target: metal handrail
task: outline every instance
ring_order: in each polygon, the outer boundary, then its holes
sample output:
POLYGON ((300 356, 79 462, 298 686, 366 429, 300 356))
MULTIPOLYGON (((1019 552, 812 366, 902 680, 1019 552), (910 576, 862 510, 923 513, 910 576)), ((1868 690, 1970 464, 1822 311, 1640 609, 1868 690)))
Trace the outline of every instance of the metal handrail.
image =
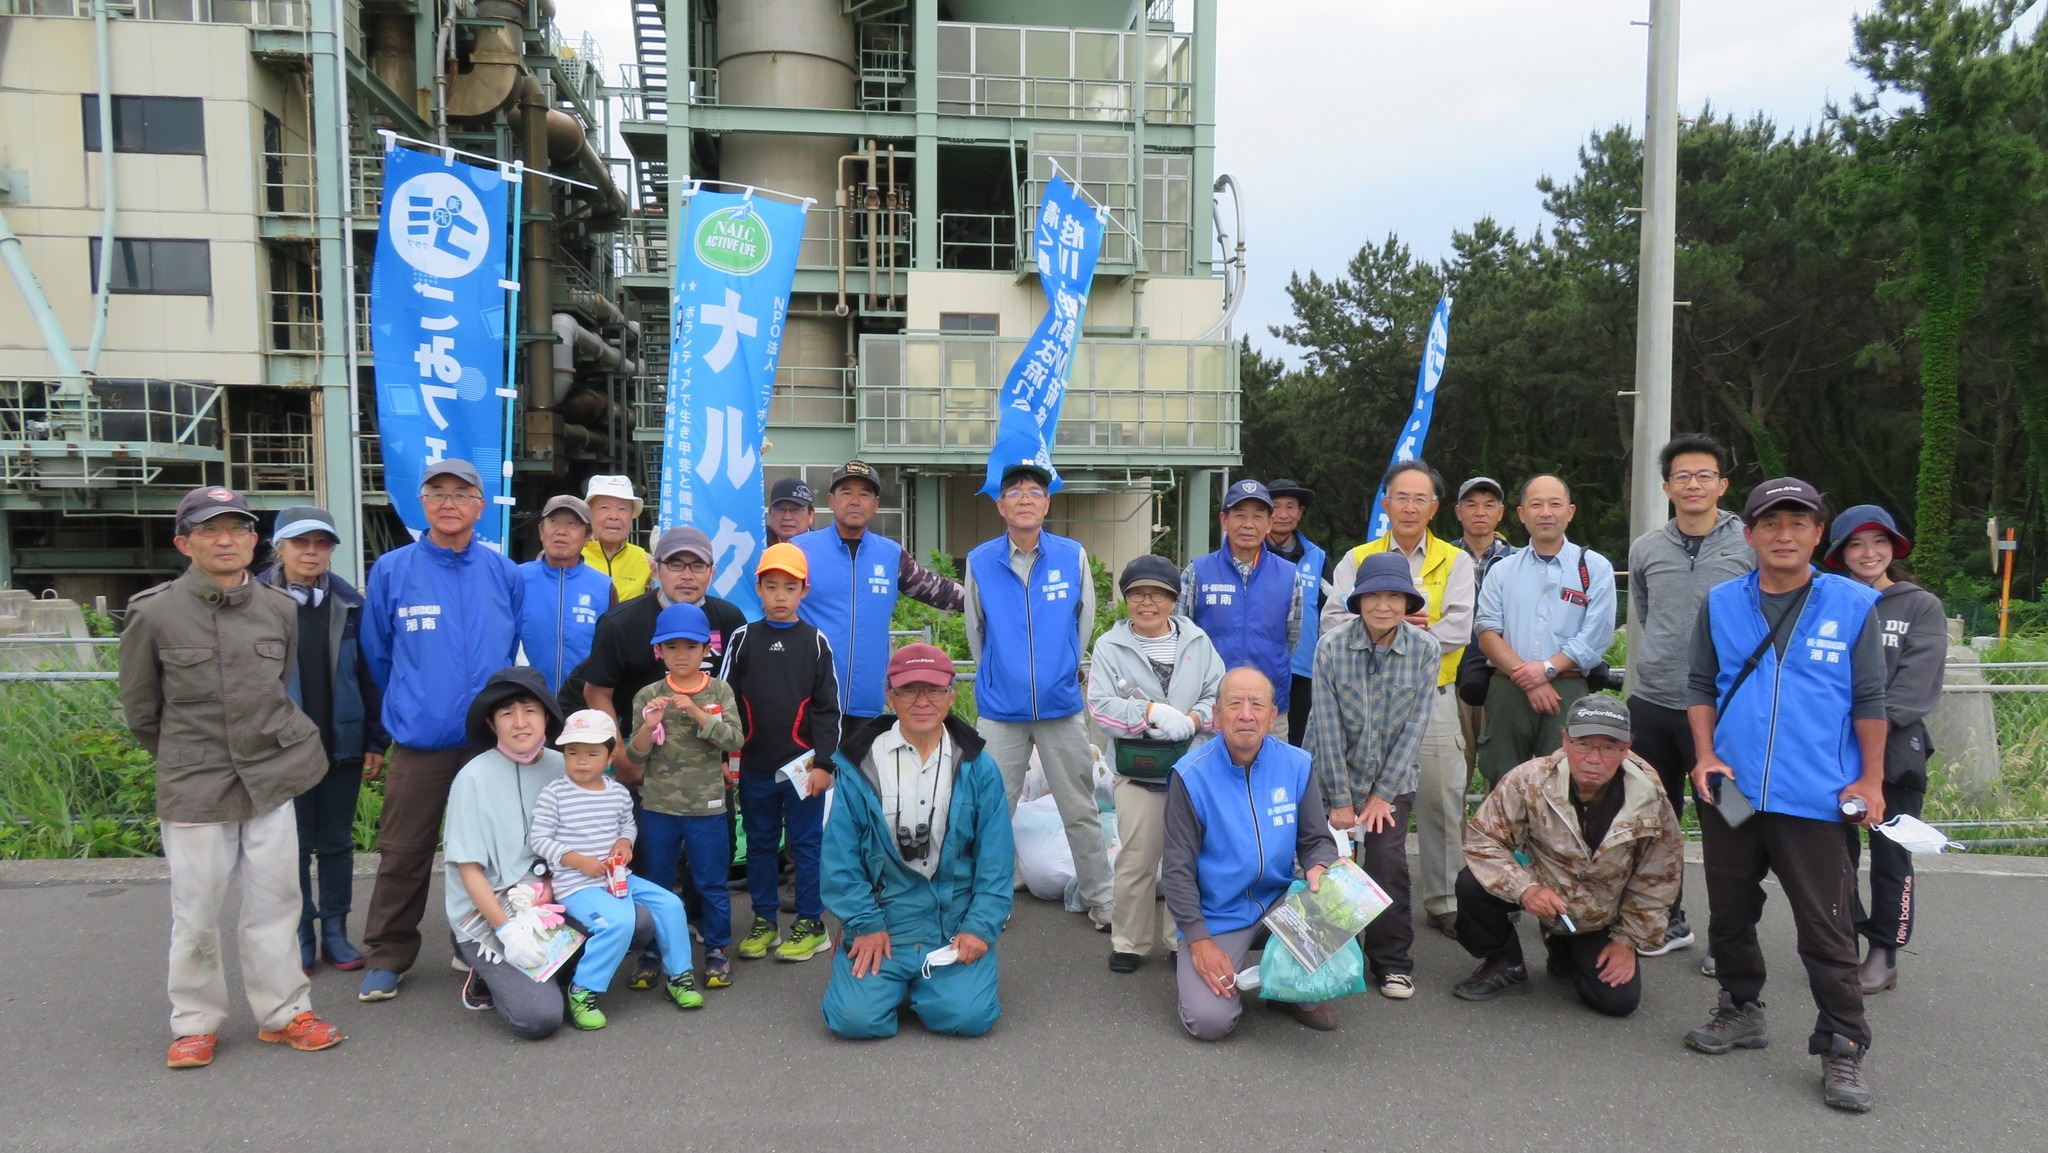
MULTIPOLYGON (((208 23, 296 29, 305 29, 309 23, 309 0, 128 0, 135 20, 187 23, 208 23)), ((0 15, 92 17, 93 0, 0 0, 0 15)))

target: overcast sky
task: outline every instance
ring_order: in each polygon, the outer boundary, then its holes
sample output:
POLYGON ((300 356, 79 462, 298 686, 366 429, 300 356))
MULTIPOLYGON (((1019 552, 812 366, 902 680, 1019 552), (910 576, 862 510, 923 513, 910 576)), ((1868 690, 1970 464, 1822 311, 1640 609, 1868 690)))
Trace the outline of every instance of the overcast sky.
MULTIPOLYGON (((1235 328, 1270 354, 1292 354, 1266 329, 1289 318, 1284 286, 1290 271, 1339 273, 1358 248, 1395 232, 1421 257, 1433 259, 1447 253, 1452 232, 1488 215, 1525 233, 1543 223, 1535 179, 1574 170, 1577 149, 1589 134, 1621 121, 1639 128, 1644 114, 1647 29, 1648 0, 1223 0, 1220 10, 1217 163, 1246 189, 1251 287, 1235 328)), ((1845 102, 1860 84, 1848 61, 1856 0, 1691 0, 1682 16, 1679 93, 1684 115, 1706 102, 1739 114, 1762 109, 1788 128, 1815 121, 1829 98, 1845 102)), ((583 0, 560 7, 559 23, 576 35, 589 30, 604 49, 612 82, 633 51, 626 0, 583 0)))

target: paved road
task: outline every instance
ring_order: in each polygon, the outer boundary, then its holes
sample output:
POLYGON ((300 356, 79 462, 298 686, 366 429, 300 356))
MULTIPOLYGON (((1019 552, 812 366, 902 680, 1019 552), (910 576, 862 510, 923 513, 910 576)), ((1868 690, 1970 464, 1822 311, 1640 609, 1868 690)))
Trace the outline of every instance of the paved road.
POLYGON ((712 992, 706 1010, 681 1015, 652 993, 612 993, 609 1029, 527 1045, 510 1039, 489 1016, 460 1011, 445 941, 433 943, 396 1002, 359 1005, 351 976, 322 970, 315 1001, 349 1036, 336 1051, 303 1055, 259 1044, 245 1009, 232 1018, 216 1065, 200 1072, 164 1070, 163 946, 168 898, 161 882, 22 884, 19 866, 0 875, 0 1149, 612 1150, 632 1147, 739 1151, 1160 1149, 1327 1150, 1360 1146, 1468 1150, 2039 1149, 2048 1120, 2048 967, 2042 964, 2048 869, 1992 861, 1923 875, 1920 934, 1898 990, 1873 999, 1875 1114, 1851 1117, 1819 1105, 1817 1062, 1802 1051, 1811 1016, 1782 899, 1771 903, 1764 928, 1777 982, 1767 993, 1777 1040, 1770 1049, 1707 1059, 1682 1049, 1680 1035, 1705 1017, 1715 987, 1697 973, 1698 948, 1647 962, 1646 1004, 1632 1020, 1610 1022, 1579 1009, 1562 986, 1538 976, 1532 995, 1469 1006, 1448 993, 1473 962, 1434 932, 1418 940, 1418 997, 1402 1005, 1369 995, 1344 1002, 1339 1032, 1318 1035, 1254 1006, 1236 1037, 1204 1046, 1180 1035, 1164 963, 1124 977, 1105 970, 1106 942, 1077 918, 1024 896, 1001 950, 1005 1019, 980 1042, 932 1037, 911 1024, 890 1043, 836 1043, 817 1015, 825 964, 741 963, 735 988, 712 992))

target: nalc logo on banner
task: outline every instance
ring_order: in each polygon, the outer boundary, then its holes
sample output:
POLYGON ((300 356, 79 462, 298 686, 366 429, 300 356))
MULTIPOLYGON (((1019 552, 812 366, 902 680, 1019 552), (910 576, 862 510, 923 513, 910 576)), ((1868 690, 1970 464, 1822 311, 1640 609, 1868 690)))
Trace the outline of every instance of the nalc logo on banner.
POLYGON ((682 231, 690 238, 677 265, 673 301, 670 371, 657 530, 683 524, 697 526, 712 539, 716 572, 711 591, 755 617, 759 608, 752 577, 761 545, 764 500, 759 458, 807 206, 762 197, 695 190, 686 196, 682 231))
MULTIPOLYGON (((386 154, 384 205, 370 289, 379 436, 387 494, 406 525, 416 536, 428 528, 419 498, 420 478, 427 463, 450 457, 470 460, 482 478, 487 509, 501 502, 507 491, 504 455, 504 372, 507 185, 500 170, 461 163, 406 149, 391 149, 386 154)), ((478 538, 498 548, 498 516, 486 516, 475 526, 478 538)))

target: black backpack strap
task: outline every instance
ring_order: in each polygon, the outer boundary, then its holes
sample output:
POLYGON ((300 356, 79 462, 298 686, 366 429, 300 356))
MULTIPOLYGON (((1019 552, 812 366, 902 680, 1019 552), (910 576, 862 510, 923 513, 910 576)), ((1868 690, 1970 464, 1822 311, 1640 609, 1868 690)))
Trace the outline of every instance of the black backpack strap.
POLYGON ((1773 647, 1781 634, 1790 623, 1801 615, 1812 585, 1810 580, 1794 603, 1749 656, 1730 687, 1717 706, 1717 713, 1724 713, 1737 692, 1756 669, 1766 651, 1773 647))

